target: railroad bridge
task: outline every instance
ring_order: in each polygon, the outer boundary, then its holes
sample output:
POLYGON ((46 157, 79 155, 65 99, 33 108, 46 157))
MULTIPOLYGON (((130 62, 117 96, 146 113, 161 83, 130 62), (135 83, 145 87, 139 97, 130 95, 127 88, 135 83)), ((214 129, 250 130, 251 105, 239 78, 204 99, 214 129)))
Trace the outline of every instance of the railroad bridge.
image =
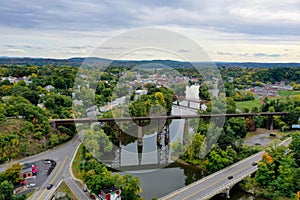
MULTIPOLYGON (((240 117, 249 118, 253 117, 257 115, 264 116, 268 116, 267 125, 268 129, 273 129, 273 116, 280 116, 288 114, 288 112, 263 112, 259 113, 252 113, 230 114, 212 114, 190 115, 184 115, 162 116, 141 117, 109 118, 88 118, 66 119, 49 119, 53 132, 57 125, 78 124, 91 124, 95 123, 116 122, 125 122, 132 121, 136 122, 137 126, 137 145, 139 166, 132 166, 132 169, 141 169, 142 153, 143 149, 143 128, 141 124, 146 121, 156 121, 157 125, 157 134, 156 138, 157 148, 157 159, 158 163, 154 165, 144 166, 142 168, 153 167, 160 168, 165 166, 169 164, 170 137, 169 123, 164 124, 166 125, 162 129, 162 122, 166 122, 168 120, 173 120, 183 119, 184 121, 182 142, 185 143, 188 136, 188 125, 190 119, 200 119, 225 118, 240 117)), ((111 161, 111 166, 116 169, 117 168, 122 168, 121 163, 121 156, 122 148, 121 139, 119 139, 118 146, 115 157, 115 160, 111 161)), ((121 132, 119 138, 121 138, 122 136, 121 132)), ((125 169, 130 168, 130 166, 125 169)))

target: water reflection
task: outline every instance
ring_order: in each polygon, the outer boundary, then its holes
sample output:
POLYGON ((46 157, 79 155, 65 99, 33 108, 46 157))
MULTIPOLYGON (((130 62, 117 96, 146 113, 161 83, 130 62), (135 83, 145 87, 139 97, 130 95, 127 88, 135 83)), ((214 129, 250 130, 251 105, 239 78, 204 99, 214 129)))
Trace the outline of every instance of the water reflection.
POLYGON ((187 185, 204 177, 204 175, 199 169, 186 166, 179 164, 172 164, 165 168, 153 171, 146 170, 139 173, 129 171, 123 172, 116 172, 122 175, 125 174, 131 174, 138 177, 141 182, 141 186, 143 189, 141 195, 143 198, 151 200, 154 197, 161 197, 166 195, 187 185))

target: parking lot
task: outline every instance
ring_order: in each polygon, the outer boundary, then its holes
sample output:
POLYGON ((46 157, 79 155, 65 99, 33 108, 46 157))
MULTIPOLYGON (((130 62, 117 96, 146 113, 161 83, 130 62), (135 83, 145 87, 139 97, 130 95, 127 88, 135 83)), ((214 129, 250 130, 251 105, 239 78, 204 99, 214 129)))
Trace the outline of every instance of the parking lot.
POLYGON ((38 170, 38 171, 37 175, 31 178, 27 178, 26 181, 26 187, 25 185, 23 191, 18 194, 25 194, 30 192, 36 188, 40 188, 46 179, 47 179, 48 175, 47 176, 48 171, 51 166, 51 162, 45 162, 45 160, 41 160, 30 164, 36 165, 38 170))

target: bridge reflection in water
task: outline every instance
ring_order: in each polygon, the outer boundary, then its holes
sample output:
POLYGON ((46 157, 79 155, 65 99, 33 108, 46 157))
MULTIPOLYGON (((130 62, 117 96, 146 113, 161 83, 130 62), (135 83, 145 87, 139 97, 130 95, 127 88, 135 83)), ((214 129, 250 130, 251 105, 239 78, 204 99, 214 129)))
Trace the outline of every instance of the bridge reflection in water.
POLYGON ((89 124, 101 122, 114 122, 119 123, 133 120, 141 122, 146 120, 150 121, 157 122, 157 126, 156 131, 153 131, 152 134, 147 135, 143 132, 145 127, 137 126, 137 141, 124 145, 123 146, 121 139, 118 146, 114 146, 114 151, 112 157, 109 159, 104 159, 100 161, 115 169, 126 171, 146 169, 155 169, 164 167, 173 162, 170 156, 170 143, 177 141, 178 139, 184 143, 189 133, 189 120, 194 119, 207 118, 205 119, 224 117, 226 118, 231 117, 242 117, 246 118, 256 116, 254 115, 267 116, 268 118, 267 123, 270 130, 273 124, 273 116, 287 115, 287 112, 266 112, 264 113, 253 113, 231 114, 196 115, 179 115, 167 116, 145 117, 121 118, 115 118, 89 119, 85 118, 81 119, 57 119, 49 120, 53 130, 57 125, 72 124, 78 123, 82 124, 86 123, 89 124), (165 121, 167 120, 171 120, 173 122, 160 125, 161 121, 165 121))
MULTIPOLYGON (((161 128, 159 126, 157 131, 149 135, 143 135, 143 127, 139 126, 138 129, 138 136, 135 141, 127 145, 122 145, 120 140, 119 146, 114 146, 114 160, 99 160, 99 161, 116 170, 123 171, 149 170, 153 169, 157 169, 169 166, 173 162, 170 158, 170 126, 177 127, 179 126, 176 131, 180 130, 181 122, 183 120, 177 120, 169 125, 168 124, 161 128)), ((182 134, 178 136, 178 138, 182 138, 182 134)), ((176 137, 173 133, 173 138, 176 137)), ((179 132, 172 132, 176 134, 179 132)))

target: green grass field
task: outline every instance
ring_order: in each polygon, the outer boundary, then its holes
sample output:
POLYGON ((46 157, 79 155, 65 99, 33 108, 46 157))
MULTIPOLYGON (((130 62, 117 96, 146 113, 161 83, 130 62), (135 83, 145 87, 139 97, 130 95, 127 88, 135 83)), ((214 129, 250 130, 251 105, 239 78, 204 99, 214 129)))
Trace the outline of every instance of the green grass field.
POLYGON ((78 200, 78 199, 73 193, 70 188, 66 185, 64 181, 63 181, 59 187, 58 190, 60 192, 66 193, 69 195, 63 199, 67 199, 65 200, 69 199, 78 200))
POLYGON ((278 91, 278 94, 281 96, 286 96, 295 95, 299 95, 300 93, 300 91, 278 91))
POLYGON ((261 98, 258 99, 257 99, 246 101, 238 101, 234 103, 236 103, 236 107, 238 112, 242 112, 245 108, 248 108, 251 112, 251 110, 253 107, 257 107, 260 108, 261 106, 260 101, 261 103, 261 98))
POLYGON ((80 179, 81 178, 80 173, 80 164, 82 159, 81 157, 81 153, 79 152, 82 152, 83 146, 83 144, 81 144, 73 161, 72 166, 72 170, 75 177, 80 179))
MULTIPOLYGON (((252 108, 255 107, 261 108, 261 103, 260 103, 262 98, 258 98, 260 99, 256 99, 248 101, 236 101, 236 107, 238 112, 242 112, 245 108, 247 108, 251 111, 252 108)), ((281 95, 278 97, 270 97, 268 98, 269 100, 281 98, 284 98, 288 96, 295 95, 300 95, 300 91, 278 91, 278 95, 281 95)))

